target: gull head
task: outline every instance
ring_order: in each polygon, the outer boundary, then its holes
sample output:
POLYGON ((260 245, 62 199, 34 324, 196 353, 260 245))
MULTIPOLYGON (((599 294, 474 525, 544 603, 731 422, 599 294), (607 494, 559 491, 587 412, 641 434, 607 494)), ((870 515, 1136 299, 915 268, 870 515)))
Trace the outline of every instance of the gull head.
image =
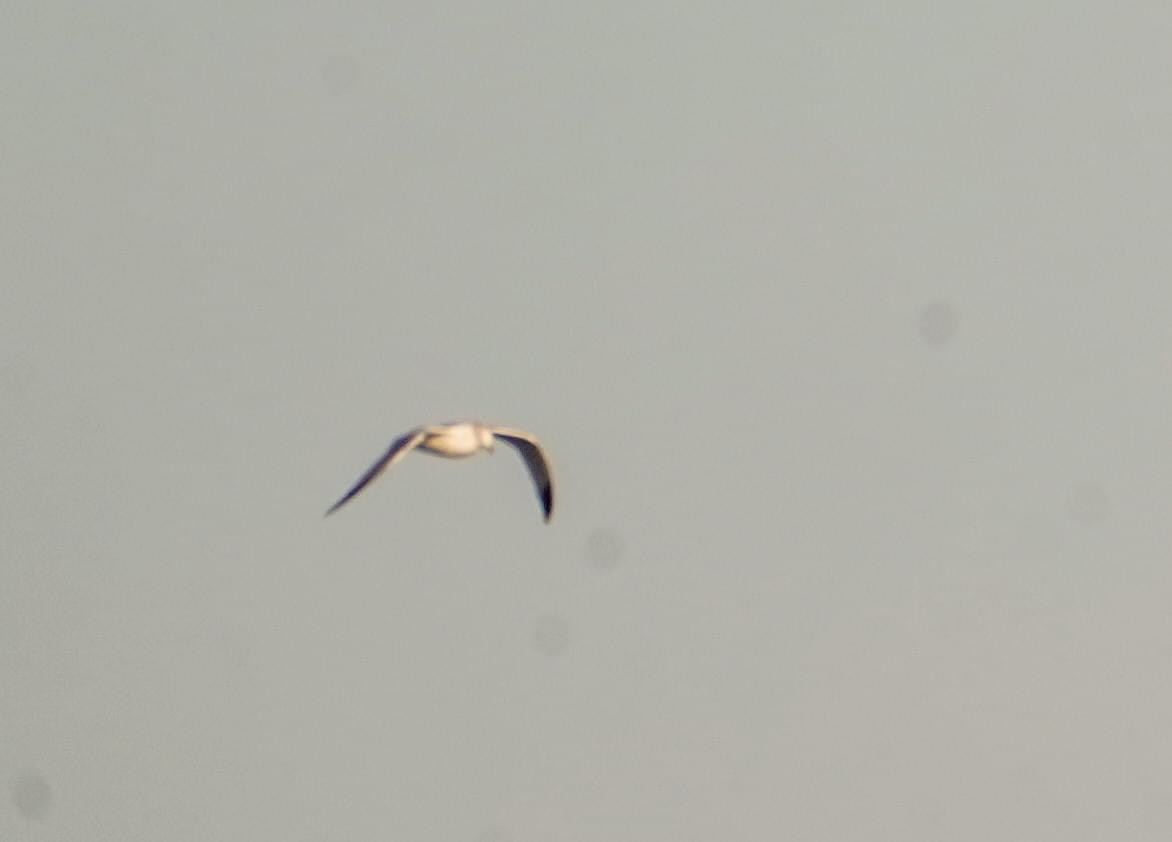
POLYGON ((482 449, 490 453, 494 453, 495 439, 493 432, 487 426, 477 425, 476 433, 479 445, 482 449))

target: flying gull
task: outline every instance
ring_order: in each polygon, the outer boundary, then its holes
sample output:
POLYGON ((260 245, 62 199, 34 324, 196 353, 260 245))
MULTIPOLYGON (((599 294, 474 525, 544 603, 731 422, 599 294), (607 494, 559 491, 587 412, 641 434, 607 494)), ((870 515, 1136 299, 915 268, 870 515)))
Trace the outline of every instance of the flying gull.
POLYGON ((495 440, 502 440, 515 447, 524 460, 533 481, 543 510, 544 519, 547 523, 552 515, 553 499, 552 479, 548 461, 538 439, 526 431, 482 424, 478 422, 456 422, 445 424, 419 427, 394 440, 386 451, 326 513, 327 516, 340 508, 382 473, 412 450, 418 448, 436 455, 451 458, 472 456, 481 451, 493 452, 495 440))

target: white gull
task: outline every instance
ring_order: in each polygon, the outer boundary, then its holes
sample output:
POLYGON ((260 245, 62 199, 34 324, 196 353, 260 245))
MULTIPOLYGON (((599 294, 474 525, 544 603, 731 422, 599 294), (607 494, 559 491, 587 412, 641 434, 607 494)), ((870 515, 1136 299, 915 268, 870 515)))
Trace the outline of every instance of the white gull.
POLYGON ((543 510, 544 520, 548 522, 552 514, 553 500, 552 480, 549 463, 538 439, 527 431, 466 421, 418 427, 393 441, 387 450, 325 514, 331 514, 346 503, 383 472, 412 450, 418 448, 433 454, 449 458, 460 458, 474 455, 481 451, 493 452, 496 439, 502 440, 515 447, 526 463, 543 510))

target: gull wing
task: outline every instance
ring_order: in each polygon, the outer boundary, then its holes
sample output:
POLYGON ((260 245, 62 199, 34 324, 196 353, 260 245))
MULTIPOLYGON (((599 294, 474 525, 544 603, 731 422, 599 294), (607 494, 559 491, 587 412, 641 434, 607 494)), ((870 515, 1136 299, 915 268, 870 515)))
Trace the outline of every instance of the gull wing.
POLYGON ((552 515, 553 501, 552 476, 547 458, 538 439, 528 432, 502 427, 491 427, 494 436, 507 442, 518 450, 525 462, 535 486, 537 494, 543 508, 544 519, 547 523, 552 515))
POLYGON ((347 502, 384 471, 417 446, 425 438, 425 431, 421 428, 417 428, 392 442, 388 449, 336 503, 325 514, 331 514, 347 502))

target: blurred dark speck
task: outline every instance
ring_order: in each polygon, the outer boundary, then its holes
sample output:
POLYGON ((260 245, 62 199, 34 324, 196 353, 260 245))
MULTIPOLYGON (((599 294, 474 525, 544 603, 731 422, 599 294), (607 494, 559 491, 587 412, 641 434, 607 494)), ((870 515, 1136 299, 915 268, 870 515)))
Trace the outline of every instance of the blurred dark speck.
POLYGON ((40 775, 33 773, 26 773, 16 779, 12 787, 12 801, 19 812, 27 818, 38 819, 45 817, 50 811, 52 806, 52 791, 50 786, 40 775))
POLYGON ((624 542, 621 534, 614 530, 603 528, 597 528, 587 536, 585 544, 585 558, 588 565, 599 572, 609 572, 619 565, 622 560, 625 550, 624 542))
POLYGON ((959 326, 959 316, 954 308, 947 301, 937 300, 928 303, 921 312, 919 318, 919 330, 921 337, 926 344, 933 347, 940 347, 948 343, 955 335, 959 326))

